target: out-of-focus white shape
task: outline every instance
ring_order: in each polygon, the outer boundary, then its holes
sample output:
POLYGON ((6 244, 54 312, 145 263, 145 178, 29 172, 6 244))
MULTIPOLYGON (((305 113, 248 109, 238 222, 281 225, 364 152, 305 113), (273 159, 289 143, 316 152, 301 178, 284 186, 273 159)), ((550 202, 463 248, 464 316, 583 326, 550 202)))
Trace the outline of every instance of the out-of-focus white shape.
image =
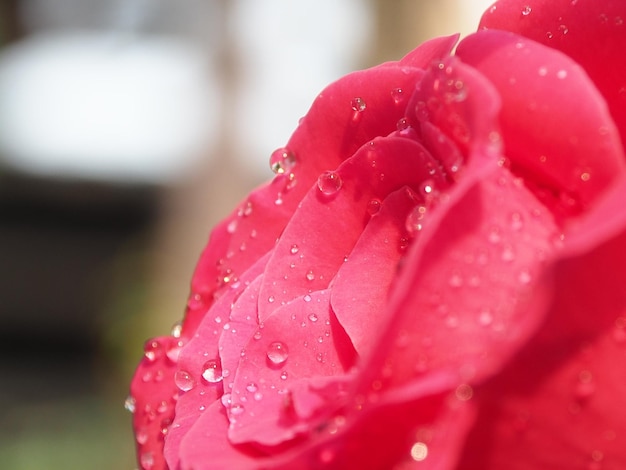
POLYGON ((218 106, 215 87, 211 81, 207 61, 188 44, 172 37, 75 32, 40 34, 4 50, 0 55, 0 156, 3 164, 24 172, 44 176, 119 182, 168 183, 185 174, 216 129, 218 106))
POLYGON ((238 156, 242 165, 251 167, 265 175, 270 175, 268 163, 271 152, 286 143, 301 117, 306 113, 316 96, 328 84, 358 67, 364 55, 368 41, 372 36, 373 19, 369 3, 361 0, 300 0, 296 1, 274 0, 255 1, 237 0, 232 11, 232 28, 240 82, 236 98, 234 130, 238 156))
POLYGON ((496 0, 457 0, 457 13, 459 32, 464 36, 468 35, 476 31, 480 20, 483 14, 490 6, 494 4, 496 0))

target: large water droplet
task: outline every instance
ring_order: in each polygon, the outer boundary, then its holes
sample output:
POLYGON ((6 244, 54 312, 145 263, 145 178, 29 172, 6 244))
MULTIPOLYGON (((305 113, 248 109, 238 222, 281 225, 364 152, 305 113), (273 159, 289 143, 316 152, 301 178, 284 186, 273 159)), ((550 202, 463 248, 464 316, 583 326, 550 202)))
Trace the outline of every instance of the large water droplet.
POLYGON ((272 171, 276 174, 282 174, 286 173, 289 174, 292 170, 296 163, 296 159, 294 154, 290 150, 286 148, 279 148, 272 153, 270 157, 270 167, 272 171))
POLYGON ((288 349, 286 345, 281 342, 277 341, 272 343, 268 346, 267 353, 267 357, 271 364, 276 365, 280 365, 286 362, 288 358, 288 349))
POLYGON ((218 360, 208 360, 203 366, 203 370, 202 375, 203 379, 209 383, 217 383, 223 380, 223 378, 221 366, 218 360))
POLYGON ((319 176, 317 183, 319 190, 325 195, 329 196, 334 194, 338 192, 342 186, 342 181, 341 177, 337 172, 331 171, 326 171, 319 176))
POLYGON ((174 380, 177 387, 182 391, 186 392, 194 388, 195 384, 195 380, 194 379, 189 372, 182 370, 178 370, 175 375, 174 380))

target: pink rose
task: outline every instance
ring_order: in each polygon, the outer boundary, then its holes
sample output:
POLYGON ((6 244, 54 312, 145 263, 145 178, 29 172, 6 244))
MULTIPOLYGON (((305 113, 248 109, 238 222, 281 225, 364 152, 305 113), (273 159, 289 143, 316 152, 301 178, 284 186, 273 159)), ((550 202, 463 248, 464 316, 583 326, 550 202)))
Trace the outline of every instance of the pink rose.
POLYGON ((409 469, 626 469, 626 167, 622 142, 626 129, 626 2, 616 0, 502 0, 484 15, 479 32, 461 41, 451 56, 457 37, 437 38, 420 46, 402 59, 344 77, 321 93, 285 148, 271 155, 276 178, 252 194, 215 229, 196 269, 184 324, 170 335, 149 341, 132 383, 129 400, 142 469, 409 469))

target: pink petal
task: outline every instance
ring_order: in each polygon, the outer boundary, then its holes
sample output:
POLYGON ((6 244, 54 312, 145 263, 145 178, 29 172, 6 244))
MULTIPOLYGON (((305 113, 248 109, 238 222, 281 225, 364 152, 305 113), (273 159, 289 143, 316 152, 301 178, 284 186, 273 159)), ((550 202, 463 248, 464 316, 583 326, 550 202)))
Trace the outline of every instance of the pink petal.
POLYGON ((231 306, 238 297, 248 292, 245 287, 261 274, 267 260, 266 256, 261 258, 243 275, 239 281, 232 284, 214 304, 203 318, 193 338, 182 348, 172 375, 170 381, 175 382, 177 377, 188 377, 188 384, 183 391, 175 385, 178 396, 175 419, 172 415, 173 425, 168 434, 164 451, 170 468, 176 468, 178 463, 178 446, 203 411, 224 394, 223 374, 231 365, 222 363, 218 348, 225 325, 229 324, 231 310, 231 306), (212 378, 205 372, 211 365, 216 376, 212 378), (203 374, 210 379, 208 381, 203 374))
POLYGON ((354 361, 354 353, 344 333, 330 311, 330 291, 324 290, 307 294, 275 310, 264 322, 260 337, 256 336, 249 341, 245 348, 245 355, 241 357, 232 390, 229 414, 230 423, 229 436, 232 443, 254 442, 270 446, 278 444, 308 430, 310 426, 308 419, 315 409, 325 405, 307 385, 310 381, 320 377, 340 377, 354 361), (295 401, 299 401, 299 407, 294 407, 295 401), (306 415, 297 414, 304 410, 306 415))
POLYGON ((479 418, 467 444, 462 468, 550 469, 554 468, 619 470, 626 467, 626 297, 624 289, 626 282, 626 233, 622 219, 622 231, 598 248, 581 256, 562 261, 556 265, 554 276, 556 280, 554 301, 545 322, 538 333, 503 371, 475 394, 480 402, 479 418))
MULTIPOLYGON (((482 18, 480 28, 508 30, 529 38, 565 53, 582 66, 605 98, 621 135, 622 142, 626 142, 626 54, 626 3, 616 0, 500 0, 482 18)), ((576 99, 571 101, 578 102, 578 95, 576 99)))
POLYGON ((258 468, 263 454, 251 448, 239 448, 232 445, 227 438, 227 431, 229 423, 223 405, 218 401, 209 406, 199 416, 178 449, 180 456, 180 466, 170 467, 171 470, 184 470, 193 469, 198 470, 231 469, 243 470, 258 468))
POLYGON ((259 319, 262 323, 275 307, 312 291, 326 288, 355 245, 370 217, 368 210, 371 201, 384 199, 390 192, 407 185, 413 185, 417 191, 419 183, 432 179, 441 184, 442 178, 441 172, 431 175, 429 171, 431 158, 422 146, 410 139, 393 137, 376 140, 360 149, 356 154, 341 165, 334 174, 335 179, 341 182, 341 188, 332 194, 326 195, 316 186, 312 188, 302 201, 275 247, 266 269, 259 302, 259 319))
POLYGON ((457 185, 453 191, 447 209, 439 208, 440 220, 426 227, 409 254, 395 288, 395 294, 388 308, 395 312, 389 325, 381 336, 373 355, 368 358, 365 368, 376 374, 365 374, 363 385, 367 391, 372 384, 383 391, 405 386, 436 370, 451 370, 458 378, 457 384, 477 381, 498 371, 510 356, 515 353, 542 320, 550 291, 542 276, 546 260, 554 251, 553 241, 558 233, 552 216, 519 181, 503 168, 497 168, 459 196, 457 185))
POLYGON ((345 330, 359 355, 367 355, 375 343, 380 323, 384 324, 383 315, 392 314, 386 308, 390 287, 396 278, 399 262, 405 253, 402 243, 408 244, 408 236, 405 222, 408 214, 415 205, 415 201, 405 187, 394 192, 381 202, 379 211, 373 215, 347 260, 340 268, 332 284, 331 304, 339 322, 345 330))
POLYGON ((313 184, 321 172, 335 168, 364 144, 378 136, 385 136, 395 129, 396 122, 403 116, 406 105, 405 97, 410 95, 424 68, 434 59, 448 54, 456 41, 456 37, 434 39, 419 47, 400 62, 390 62, 374 68, 353 73, 330 85, 319 95, 285 147, 285 151, 292 154, 296 161, 292 171, 293 178, 286 174, 279 175, 269 184, 254 192, 212 232, 211 239, 200 259, 194 275, 184 329, 186 335, 190 336, 211 303, 214 292, 238 277, 253 263, 258 255, 269 251, 302 198, 313 184))
POLYGON ((507 32, 495 31, 483 31, 467 38, 459 44, 457 55, 465 62, 477 68, 496 86, 503 102, 500 120, 506 155, 512 162, 515 171, 544 191, 544 199, 557 213, 570 214, 586 209, 617 175, 626 171, 626 165, 618 133, 603 99, 586 75, 570 58, 554 50, 507 32))

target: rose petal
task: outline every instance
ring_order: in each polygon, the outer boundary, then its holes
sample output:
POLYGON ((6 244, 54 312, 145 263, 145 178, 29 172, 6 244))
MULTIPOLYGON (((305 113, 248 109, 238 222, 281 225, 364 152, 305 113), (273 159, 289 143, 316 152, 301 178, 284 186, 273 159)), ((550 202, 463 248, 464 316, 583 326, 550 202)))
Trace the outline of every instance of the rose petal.
POLYGON ((422 146, 413 140, 395 137, 374 140, 372 145, 366 145, 337 169, 333 176, 341 182, 341 188, 331 195, 323 194, 318 187, 312 188, 302 201, 275 247, 266 269, 259 302, 259 321, 263 322, 275 307, 312 291, 326 288, 356 243, 370 217, 368 210, 370 201, 384 199, 390 192, 407 185, 413 185, 417 191, 419 183, 429 180, 440 182, 442 178, 441 172, 432 175, 429 171, 431 158, 422 146))
POLYGON ((583 67, 607 101, 611 113, 620 130, 622 142, 626 142, 626 54, 626 2, 612 0, 501 0, 484 14, 479 28, 498 29, 507 30, 524 36, 561 51, 568 55, 583 67))
POLYGON ((554 251, 553 241, 558 233, 552 217, 525 187, 504 168, 497 168, 456 199, 453 191, 447 210, 439 209, 443 219, 426 227, 409 254, 389 308, 395 312, 389 327, 380 338, 374 355, 370 356, 365 368, 378 372, 369 376, 365 375, 364 387, 384 390, 410 383, 435 370, 450 370, 457 374, 459 383, 475 381, 496 372, 534 330, 543 317, 550 286, 539 280, 545 261, 554 251))
MULTIPOLYGON (((181 350, 177 365, 172 374, 183 374, 189 378, 189 385, 184 393, 175 385, 178 397, 175 418, 172 416, 174 423, 168 434, 164 451, 169 468, 177 468, 179 456, 177 447, 188 431, 199 417, 201 412, 222 396, 224 392, 224 382, 218 378, 223 375, 226 367, 221 361, 218 347, 225 325, 229 324, 231 307, 237 298, 246 293, 245 287, 261 274, 269 257, 265 256, 260 258, 254 265, 215 302, 198 327, 194 336, 181 350), (203 376, 209 364, 213 360, 215 376, 211 381, 207 381, 203 376)), ((169 382, 175 382, 175 375, 169 378, 169 382)), ((239 354, 240 348, 235 353, 239 354)))
POLYGON ((207 470, 218 468, 229 468, 242 470, 259 468, 259 464, 264 454, 249 447, 235 447, 228 441, 227 432, 229 423, 224 408, 218 400, 211 405, 199 415, 196 421, 189 431, 177 450, 180 455, 180 466, 170 466, 171 469, 184 469, 207 470))
POLYGON ((502 102, 500 121, 507 157, 512 160, 512 170, 550 193, 552 199, 545 199, 555 212, 569 214, 588 207, 618 175, 626 173, 626 166, 618 132, 604 101, 583 70, 568 57, 557 51, 511 33, 493 30, 480 32, 462 40, 457 49, 457 55, 465 62, 475 67, 487 77, 498 89, 502 102))
POLYGON ((626 464, 626 299, 624 288, 626 281, 626 230, 622 232, 595 250, 578 257, 565 260, 556 265, 555 276, 556 282, 554 300, 546 321, 537 334, 506 369, 475 393, 480 402, 479 418, 467 444, 462 468, 501 468, 514 469, 547 468, 622 469, 626 464))
POLYGON ((395 124, 403 115, 406 104, 404 95, 409 96, 425 67, 434 59, 448 54, 456 41, 456 36, 431 40, 419 47, 400 62, 391 62, 366 70, 350 74, 327 87, 317 98, 286 146, 285 151, 291 152, 296 160, 292 178, 288 174, 279 175, 269 184, 252 193, 241 205, 213 230, 210 241, 202 254, 193 277, 191 294, 184 327, 185 335, 190 336, 211 303, 214 292, 243 273, 256 259, 259 253, 265 253, 270 250, 302 198, 322 171, 335 168, 364 144, 378 136, 386 136, 395 129, 395 124))
MULTIPOLYGON (((293 406, 295 393, 307 393, 307 387, 302 385, 313 378, 328 376, 335 377, 341 376, 354 362, 354 351, 330 310, 330 292, 325 290, 312 293, 288 303, 275 311, 265 320, 260 339, 252 338, 245 347, 246 353, 240 360, 231 394, 229 439, 234 443, 254 442, 271 446, 292 438, 309 428, 308 416, 298 416, 293 406)), ((313 400, 312 409, 316 408, 319 401, 314 393, 305 398, 300 395, 299 400, 313 400)), ((304 408, 312 408, 305 403, 304 408)))
POLYGON ((405 253, 402 243, 409 244, 405 220, 416 203, 405 187, 392 193, 380 203, 380 210, 373 215, 347 260, 340 268, 332 284, 331 303, 338 320, 346 332, 359 355, 367 355, 376 341, 380 323, 386 323, 382 316, 392 313, 385 308, 388 300, 389 288, 396 277, 399 261, 405 253))

